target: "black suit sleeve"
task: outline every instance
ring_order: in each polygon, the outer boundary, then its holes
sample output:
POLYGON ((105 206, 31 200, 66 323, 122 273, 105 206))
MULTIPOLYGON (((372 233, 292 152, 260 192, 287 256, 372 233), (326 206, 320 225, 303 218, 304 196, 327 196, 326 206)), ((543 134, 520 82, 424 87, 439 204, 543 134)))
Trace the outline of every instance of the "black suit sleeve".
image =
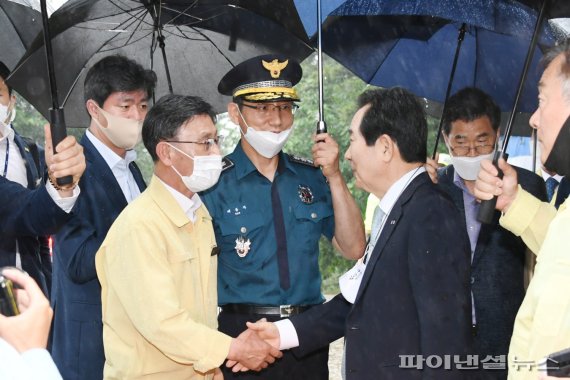
POLYGON ((301 357, 313 352, 344 336, 346 318, 352 306, 340 293, 331 300, 321 305, 315 307, 301 314, 292 317, 291 321, 296 329, 299 340, 299 347, 293 350, 295 355, 301 357))
POLYGON ((545 184, 543 178, 532 172, 522 168, 515 167, 517 174, 518 181, 522 188, 528 192, 533 195, 541 201, 546 202, 547 198, 545 184))
POLYGON ((5 235, 22 236, 31 236, 48 235, 56 233, 60 227, 68 220, 69 215, 58 206, 49 195, 44 185, 34 190, 29 190, 14 182, 8 180, 0 176, 0 229, 5 235))

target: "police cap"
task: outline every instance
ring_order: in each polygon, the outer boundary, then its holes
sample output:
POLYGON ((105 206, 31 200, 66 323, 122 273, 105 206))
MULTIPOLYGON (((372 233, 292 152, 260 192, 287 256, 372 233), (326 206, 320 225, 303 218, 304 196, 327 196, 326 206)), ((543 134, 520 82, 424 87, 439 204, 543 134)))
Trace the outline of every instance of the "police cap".
POLYGON ((277 55, 264 55, 255 57, 247 60, 239 64, 230 70, 221 80, 218 86, 218 91, 224 95, 229 95, 235 98, 240 97, 246 100, 254 102, 289 100, 296 101, 300 100, 293 86, 299 82, 302 76, 302 70, 300 64, 287 56, 275 54, 277 55))

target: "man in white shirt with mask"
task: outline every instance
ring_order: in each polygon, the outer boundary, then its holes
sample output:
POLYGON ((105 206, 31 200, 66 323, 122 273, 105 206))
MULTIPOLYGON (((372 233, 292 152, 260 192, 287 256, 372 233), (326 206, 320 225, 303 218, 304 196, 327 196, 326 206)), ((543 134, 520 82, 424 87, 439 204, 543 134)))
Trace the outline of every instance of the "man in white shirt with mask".
MULTIPOLYGON (((443 134, 451 159, 451 165, 437 170, 437 180, 439 187, 452 198, 462 217, 461 229, 467 232, 469 238, 471 251, 471 276, 472 310, 471 317, 475 349, 480 361, 487 356, 496 357, 507 354, 516 314, 525 295, 524 278, 526 245, 521 239, 499 225, 500 212, 496 212, 491 224, 481 224, 476 218, 480 204, 472 194, 482 159, 491 160, 499 141, 500 109, 489 95, 476 88, 469 87, 461 90, 449 98, 443 116, 443 134)), ((540 199, 545 200, 545 191, 542 179, 530 171, 520 168, 516 168, 522 186, 540 199)), ((507 379, 507 366, 501 370, 486 371, 489 379, 507 379)), ((432 160, 428 160, 432 166, 427 166, 433 178, 437 166, 432 160)))
POLYGON ((91 118, 89 127, 82 139, 87 165, 85 173, 80 182, 81 192, 74 209, 75 214, 55 237, 52 305, 55 313, 53 335, 52 356, 65 379, 100 380, 103 376, 104 357, 101 315, 101 291, 95 267, 95 255, 113 222, 122 210, 146 188, 145 183, 139 170, 134 161, 137 153, 132 149, 140 139, 142 122, 147 112, 148 104, 156 83, 156 75, 150 70, 145 70, 140 64, 123 56, 114 55, 105 57, 92 66, 85 77, 84 94, 86 108, 91 118))
MULTIPOLYGON (((327 134, 316 135, 313 150, 314 162, 283 153, 282 149, 293 130, 294 112, 300 99, 294 87, 302 77, 301 65, 289 57, 280 55, 265 55, 246 60, 229 71, 219 82, 218 91, 233 98, 228 107, 229 118, 239 126, 242 137, 234 151, 224 159, 225 165, 218 184, 200 195, 213 219, 216 240, 220 249, 218 273, 218 300, 221 310, 219 317, 219 330, 235 338, 246 329, 245 321, 255 321, 263 317, 273 321, 302 312, 325 301, 321 291, 321 278, 318 265, 319 239, 323 235, 337 245, 345 257, 355 259, 361 257, 365 246, 365 237, 361 214, 342 177, 338 162, 338 144, 327 134)), ((288 353, 268 369, 258 374, 240 374, 238 379, 293 379, 328 380, 328 346, 303 359, 299 359, 288 353)), ((234 379, 235 374, 223 366, 225 380, 234 379)))

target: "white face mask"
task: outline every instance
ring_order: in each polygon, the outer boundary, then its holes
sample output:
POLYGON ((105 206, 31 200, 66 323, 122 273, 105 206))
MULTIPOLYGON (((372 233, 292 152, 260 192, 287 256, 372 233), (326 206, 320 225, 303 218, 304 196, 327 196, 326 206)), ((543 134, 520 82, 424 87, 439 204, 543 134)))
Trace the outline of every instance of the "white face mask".
POLYGON ((169 143, 167 144, 182 154, 194 161, 194 166, 193 173, 189 176, 182 176, 174 166, 171 167, 179 176, 185 185, 191 192, 196 193, 206 190, 213 186, 217 183, 222 170, 222 159, 221 155, 191 156, 169 143))
POLYGON ((8 105, 4 105, 0 104, 0 123, 7 125, 11 124, 14 120, 16 116, 16 111, 15 107, 11 109, 11 101, 8 105))
POLYGON ((287 141, 292 130, 292 127, 288 129, 278 133, 267 131, 258 131, 250 127, 247 123, 238 107, 238 111, 244 123, 247 127, 247 131, 244 135, 240 126, 240 131, 251 146, 262 156, 268 158, 272 158, 280 152, 287 141))
POLYGON ((104 125, 101 124, 97 118, 93 118, 93 119, 104 135, 118 148, 129 150, 134 148, 137 143, 141 140, 142 121, 116 116, 111 114, 97 106, 97 107, 105 119, 104 125))
POLYGON ((466 180, 476 180, 480 169, 481 161, 487 159, 491 161, 495 152, 491 152, 490 154, 475 156, 477 157, 459 157, 451 155, 450 158, 454 168, 460 177, 466 180))

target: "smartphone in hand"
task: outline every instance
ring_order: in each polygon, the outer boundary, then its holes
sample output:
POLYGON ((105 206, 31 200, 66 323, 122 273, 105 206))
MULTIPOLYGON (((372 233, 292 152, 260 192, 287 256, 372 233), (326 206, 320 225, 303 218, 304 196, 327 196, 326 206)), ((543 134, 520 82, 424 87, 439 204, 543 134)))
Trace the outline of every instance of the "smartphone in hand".
POLYGON ((19 312, 14 293, 13 285, 12 281, 0 275, 0 314, 3 314, 5 316, 15 316, 19 314, 19 312))

